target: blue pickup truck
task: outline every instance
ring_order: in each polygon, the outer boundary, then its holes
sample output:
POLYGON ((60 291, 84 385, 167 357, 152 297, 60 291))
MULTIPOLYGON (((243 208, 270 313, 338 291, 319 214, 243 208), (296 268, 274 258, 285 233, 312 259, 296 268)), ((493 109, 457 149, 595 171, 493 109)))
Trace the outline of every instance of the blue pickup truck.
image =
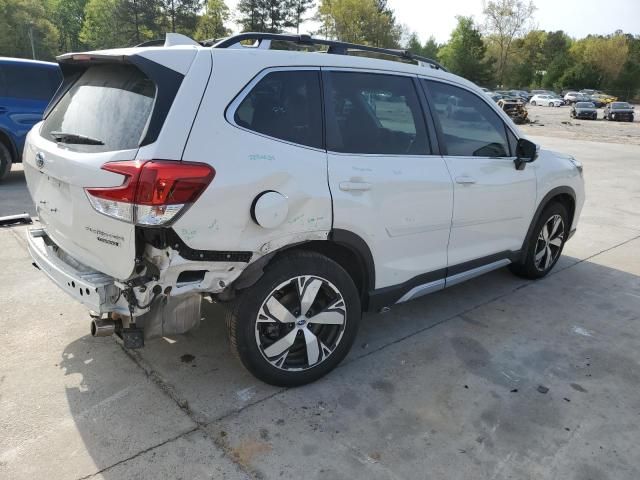
POLYGON ((21 162, 22 152, 26 135, 33 125, 40 120, 45 109, 61 82, 62 75, 57 64, 53 63, 13 58, 0 57, 0 180, 7 176, 13 163, 21 162))

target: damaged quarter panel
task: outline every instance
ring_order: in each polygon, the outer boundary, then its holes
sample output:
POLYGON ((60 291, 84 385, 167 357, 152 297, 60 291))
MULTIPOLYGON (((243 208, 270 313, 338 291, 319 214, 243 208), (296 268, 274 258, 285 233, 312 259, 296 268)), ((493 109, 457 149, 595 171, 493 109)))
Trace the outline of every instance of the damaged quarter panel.
MULTIPOLYGON (((213 73, 184 153, 183 160, 209 163, 216 171, 215 178, 199 200, 174 225, 174 230, 188 247, 199 250, 232 251, 253 251, 252 261, 284 245, 315 239, 326 239, 332 221, 331 198, 328 190, 326 153, 320 148, 312 148, 277 139, 255 131, 257 116, 252 125, 238 125, 234 120, 235 110, 259 82, 271 72, 284 70, 278 68, 265 70, 274 60, 252 52, 232 50, 213 51, 213 73), (263 213, 282 217, 270 219, 268 227, 259 226, 254 210, 263 207, 263 213), (240 55, 253 55, 252 61, 238 62, 236 57, 240 55), (278 193, 267 197, 269 202, 257 203, 262 195, 270 192, 278 193), (253 79, 247 86, 236 83, 237 78, 253 79), (234 76, 227 75, 233 70, 234 76)), ((285 93, 277 98, 253 98, 245 103, 243 108, 260 108, 260 102, 270 102, 266 115, 261 121, 268 127, 271 113, 290 115, 297 108, 308 108, 304 96, 299 99, 285 93)), ((312 82, 319 69, 312 66, 301 66, 290 70, 305 71, 312 82)), ((322 123, 318 104, 318 124, 312 126, 321 132, 322 123)), ((300 128, 307 128, 303 121, 297 118, 291 121, 300 123, 300 128)), ((287 65, 287 53, 283 52, 282 64, 287 65)), ((318 76, 318 102, 320 93, 318 76)), ((282 81, 282 77, 275 77, 277 81, 282 81)), ((281 92, 287 92, 284 85, 281 92)))

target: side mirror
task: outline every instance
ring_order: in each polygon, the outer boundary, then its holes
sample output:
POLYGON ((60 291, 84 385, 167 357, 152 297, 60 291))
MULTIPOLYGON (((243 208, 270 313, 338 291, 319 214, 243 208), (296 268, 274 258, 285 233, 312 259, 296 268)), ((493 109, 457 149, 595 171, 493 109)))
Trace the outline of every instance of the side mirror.
POLYGON ((516 158, 514 162, 517 170, 523 170, 526 164, 535 161, 538 156, 539 147, 534 143, 524 138, 520 138, 517 143, 516 148, 516 158))

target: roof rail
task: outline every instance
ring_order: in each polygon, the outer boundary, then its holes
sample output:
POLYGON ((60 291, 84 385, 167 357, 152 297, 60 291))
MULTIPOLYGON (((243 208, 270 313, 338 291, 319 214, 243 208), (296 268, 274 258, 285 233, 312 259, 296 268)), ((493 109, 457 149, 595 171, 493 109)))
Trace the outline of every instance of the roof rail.
POLYGON ((199 42, 204 46, 210 46, 214 48, 254 48, 271 49, 271 41, 277 41, 293 43, 304 46, 325 45, 329 47, 326 53, 335 54, 346 55, 350 52, 357 51, 376 53, 416 62, 421 65, 428 65, 432 68, 447 71, 442 65, 431 59, 422 56, 416 55, 407 50, 382 48, 324 39, 315 38, 305 34, 282 34, 249 32, 235 35, 219 40, 212 39, 199 42), (254 40, 253 45, 245 46, 241 42, 254 40))

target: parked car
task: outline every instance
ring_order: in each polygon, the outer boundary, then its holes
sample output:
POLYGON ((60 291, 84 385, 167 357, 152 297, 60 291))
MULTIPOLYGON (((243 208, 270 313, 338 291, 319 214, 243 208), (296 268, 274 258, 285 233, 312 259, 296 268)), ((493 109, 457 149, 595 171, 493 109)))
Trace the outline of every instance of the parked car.
POLYGON ((595 105, 591 102, 576 102, 572 107, 570 113, 570 118, 588 119, 597 120, 597 109, 595 105))
POLYGON ((528 112, 524 106, 524 102, 519 100, 507 99, 500 99, 496 104, 513 120, 515 124, 521 124, 526 123, 528 116, 528 112))
POLYGON ((62 76, 57 64, 53 63, 28 60, 14 58, 0 57, 0 180, 6 177, 10 171, 13 163, 21 162, 23 149, 26 135, 33 125, 41 120, 43 111, 61 82, 62 76))
POLYGON ((524 103, 528 102, 532 96, 529 92, 521 90, 512 90, 509 92, 511 96, 518 97, 523 99, 524 103))
POLYGON ((612 102, 604 108, 604 119, 616 121, 626 121, 633 122, 634 118, 634 107, 627 102, 612 102))
POLYGON ((588 99, 589 97, 589 102, 593 103, 594 104, 596 108, 601 108, 605 106, 606 104, 601 97, 598 96, 594 94, 595 95, 587 95, 588 99))
POLYGON ((314 381, 337 366, 353 344, 363 311, 379 311, 504 266, 529 279, 549 274, 576 228, 585 197, 581 163, 572 157, 544 150, 525 138, 504 112, 471 82, 445 71, 436 63, 409 65, 402 53, 298 35, 236 34, 208 48, 178 34, 168 34, 164 48, 156 46, 62 55, 59 59, 70 86, 54 98, 44 119, 28 135, 24 164, 26 178, 42 224, 28 233, 28 247, 36 265, 57 285, 91 310, 93 335, 119 334, 127 348, 140 347, 150 336, 181 334, 199 325, 202 296, 223 304, 232 348, 249 371, 267 383, 291 386, 314 381), (272 40, 354 49, 385 54, 396 61, 356 56, 243 47, 244 42, 265 46, 272 40))
POLYGON ((563 105, 564 103, 562 100, 549 94, 538 94, 533 96, 530 100, 530 104, 534 106, 539 105, 553 107, 558 107, 563 105))
POLYGON ((578 92, 572 91, 574 92, 569 92, 564 95, 564 101, 569 104, 573 104, 577 102, 587 102, 591 99, 586 95, 578 92))
POLYGON ((604 93, 596 93, 591 96, 591 98, 596 98, 603 106, 615 101, 617 101, 617 97, 604 93))
POLYGON ((554 94, 554 92, 548 90, 534 89, 530 91, 530 92, 532 96, 537 95, 543 95, 554 94))

